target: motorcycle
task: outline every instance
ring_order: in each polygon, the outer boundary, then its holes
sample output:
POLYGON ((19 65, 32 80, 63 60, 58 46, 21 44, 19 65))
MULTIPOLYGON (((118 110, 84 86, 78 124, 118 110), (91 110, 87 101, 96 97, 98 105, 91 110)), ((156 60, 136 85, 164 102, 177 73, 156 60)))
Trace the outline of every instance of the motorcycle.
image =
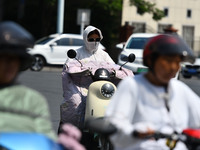
MULTIPOLYGON (((67 54, 69 58, 74 59, 79 63, 79 65, 77 69, 77 64, 75 65, 73 60, 70 68, 68 68, 68 72, 74 80, 78 80, 78 73, 80 76, 82 75, 89 78, 89 83, 86 101, 85 113, 84 120, 86 120, 90 118, 91 117, 97 118, 98 117, 103 117, 106 109, 107 104, 108 106, 109 101, 116 90, 116 87, 120 80, 127 76, 129 76, 133 75, 132 71, 128 70, 129 69, 121 68, 123 67, 118 65, 105 62, 97 62, 91 61, 84 65, 78 60, 76 58, 76 51, 74 50, 69 50, 67 54)), ((127 62, 133 62, 135 59, 135 55, 131 54, 129 57, 127 62)))
POLYGON ((57 143, 56 143, 50 139, 45 136, 41 134, 35 133, 21 133, 3 132, 1 133, 0 134, 0 149, 3 150, 40 150, 64 150, 64 147, 61 145, 57 143))
MULTIPOLYGON (((175 132, 171 134, 167 134, 159 132, 156 132, 150 135, 144 137, 142 138, 149 139, 156 139, 154 140, 162 139, 166 139, 166 145, 170 148, 168 149, 173 150, 176 146, 177 142, 180 141, 184 143, 188 149, 189 150, 200 150, 200 129, 187 128, 182 131, 182 133, 179 133, 175 132)), ((98 133, 102 135, 107 138, 113 134, 117 132, 117 128, 112 124, 105 119, 107 118, 97 118, 93 119, 87 120, 86 127, 87 128, 91 131, 95 133, 98 133)), ((132 136, 138 138, 140 137, 140 135, 138 131, 133 131, 132 136)), ((108 149, 103 149, 106 150, 108 149)))
MULTIPOLYGON (((116 87, 120 80, 128 76, 133 76, 133 72, 116 64, 112 64, 107 62, 97 62, 93 61, 85 62, 76 59, 76 50, 69 50, 66 55, 72 60, 67 63, 68 67, 64 70, 63 81, 64 97, 68 103, 70 98, 72 102, 76 102, 79 106, 77 109, 76 118, 78 115, 81 117, 73 119, 72 115, 69 116, 73 111, 69 105, 65 107, 60 108, 63 109, 68 110, 68 121, 70 120, 75 125, 79 127, 82 131, 87 132, 84 127, 85 121, 91 118, 96 118, 103 117, 107 106, 112 96, 116 90, 116 87), (68 91, 71 91, 74 90, 70 95, 68 91), (70 76, 70 81, 68 80, 70 76), (73 95, 72 93, 77 93, 73 95)), ((131 54, 130 56, 126 58, 128 62, 133 62, 135 58, 135 54, 131 54)), ((67 116, 63 110, 63 118, 67 116)), ((61 117, 62 119, 62 114, 61 117)))

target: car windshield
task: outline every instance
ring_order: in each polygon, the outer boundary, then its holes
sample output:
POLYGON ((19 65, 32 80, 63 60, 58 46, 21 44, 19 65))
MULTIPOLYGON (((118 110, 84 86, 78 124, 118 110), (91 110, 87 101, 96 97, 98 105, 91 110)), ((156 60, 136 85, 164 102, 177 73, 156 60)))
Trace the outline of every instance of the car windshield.
POLYGON ((149 38, 144 37, 140 37, 136 38, 135 37, 131 38, 131 39, 127 45, 126 48, 129 49, 143 49, 146 43, 149 38))
POLYGON ((45 37, 43 38, 42 38, 36 41, 35 44, 40 44, 41 45, 45 44, 54 38, 50 37, 45 37))

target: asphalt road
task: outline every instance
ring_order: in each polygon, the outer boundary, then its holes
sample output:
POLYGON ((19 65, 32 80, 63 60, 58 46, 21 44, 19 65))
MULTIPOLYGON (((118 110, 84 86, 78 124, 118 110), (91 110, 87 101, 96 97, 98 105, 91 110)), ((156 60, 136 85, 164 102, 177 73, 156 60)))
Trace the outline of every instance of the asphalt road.
POLYGON ((53 68, 47 67, 49 68, 44 68, 42 71, 38 72, 31 71, 29 70, 21 73, 18 78, 19 82, 23 83, 23 84, 36 90, 43 94, 46 98, 47 98, 50 109, 52 123, 55 130, 57 132, 58 125, 60 118, 60 111, 59 106, 63 99, 62 94, 62 85, 61 74, 62 68, 53 68))
MULTIPOLYGON (((18 79, 19 79, 20 82, 42 93, 47 99, 49 104, 52 122, 55 130, 57 132, 58 125, 60 117, 60 111, 59 106, 63 99, 62 94, 62 85, 61 74, 62 68, 60 67, 45 67, 42 71, 38 72, 34 72, 29 70, 21 73, 21 74, 18 79)), ((194 77, 190 79, 185 79, 181 77, 179 78, 188 85, 200 96, 200 79, 199 79, 196 77, 194 77)))
POLYGON ((192 90, 200 96, 200 78, 198 77, 193 77, 190 79, 185 79, 182 77, 181 76, 180 80, 187 84, 192 90))

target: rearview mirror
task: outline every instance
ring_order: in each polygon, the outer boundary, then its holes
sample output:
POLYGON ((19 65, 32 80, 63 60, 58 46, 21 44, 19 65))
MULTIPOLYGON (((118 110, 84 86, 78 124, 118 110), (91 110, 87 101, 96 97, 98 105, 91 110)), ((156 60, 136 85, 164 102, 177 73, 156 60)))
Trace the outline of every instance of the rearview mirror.
POLYGON ((125 63, 121 65, 120 70, 121 70, 124 65, 129 62, 131 63, 134 62, 136 57, 135 54, 131 53, 131 55, 130 53, 128 57, 126 56, 125 56, 121 58, 123 61, 127 61, 125 63))
POLYGON ((131 53, 128 57, 128 62, 134 62, 136 57, 135 58, 135 54, 131 53))
POLYGON ((50 47, 57 46, 57 43, 53 42, 55 43, 52 43, 49 45, 50 47))
POLYGON ((77 54, 75 50, 71 49, 69 51, 68 49, 67 56, 72 59, 76 57, 77 54))

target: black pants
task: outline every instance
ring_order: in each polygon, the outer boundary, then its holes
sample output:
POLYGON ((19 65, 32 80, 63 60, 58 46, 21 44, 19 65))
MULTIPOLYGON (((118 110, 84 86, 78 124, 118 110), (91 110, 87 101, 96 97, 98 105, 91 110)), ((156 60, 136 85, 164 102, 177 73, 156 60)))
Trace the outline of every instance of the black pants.
POLYGON ((87 150, 99 150, 98 147, 98 140, 95 139, 94 134, 86 132, 82 132, 81 144, 84 145, 87 150))

